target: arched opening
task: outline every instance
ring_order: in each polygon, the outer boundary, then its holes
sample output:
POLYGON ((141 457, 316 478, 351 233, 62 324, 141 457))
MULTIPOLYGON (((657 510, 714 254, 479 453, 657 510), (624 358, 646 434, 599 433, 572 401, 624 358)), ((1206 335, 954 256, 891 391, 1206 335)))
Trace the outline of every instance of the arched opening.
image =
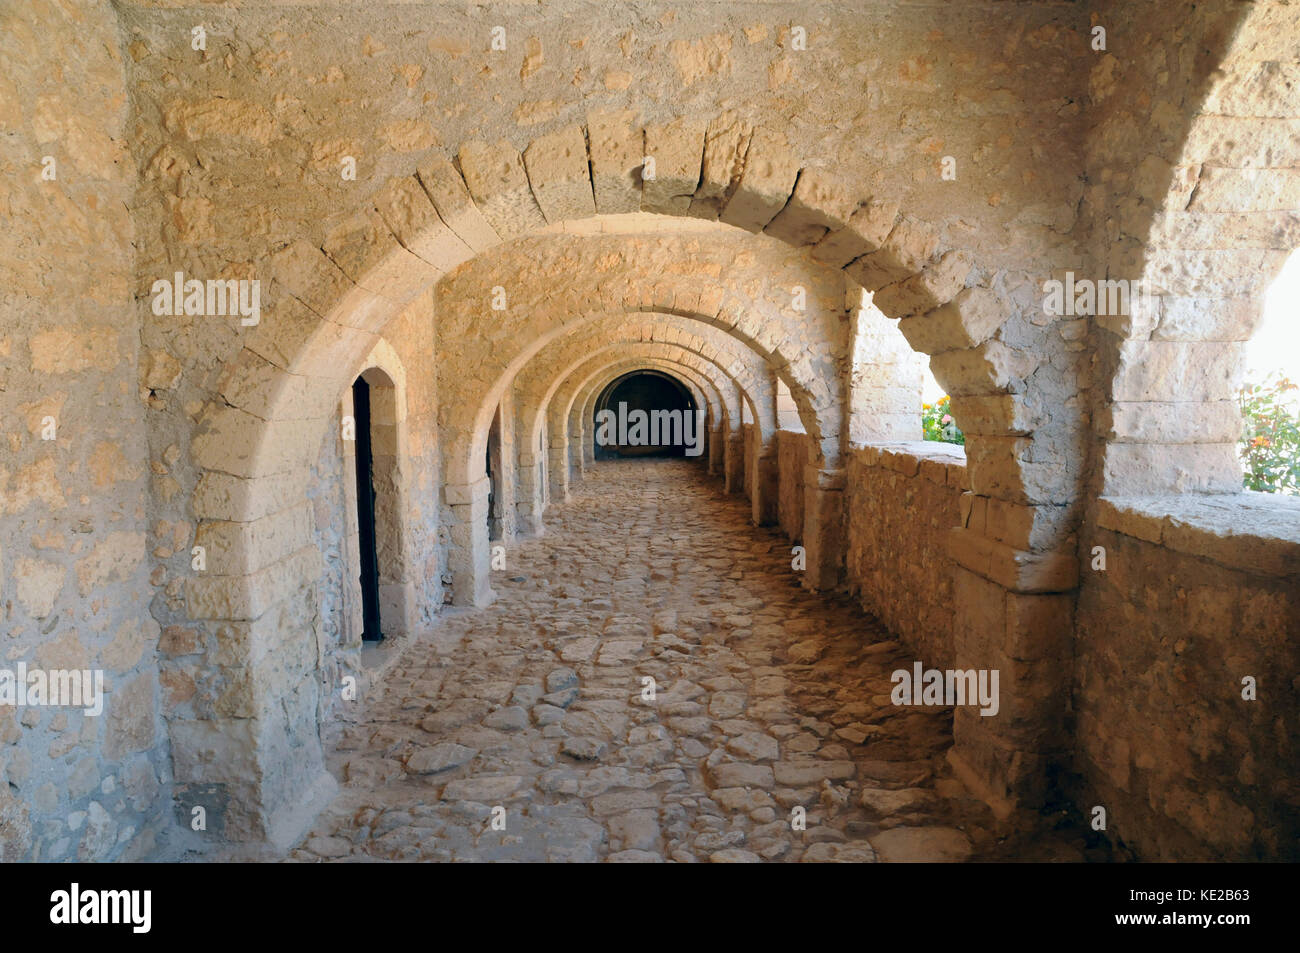
POLYGON ((686 456, 695 444, 703 438, 702 427, 697 419, 695 402, 686 388, 671 376, 657 371, 646 370, 631 372, 610 383, 597 401, 592 423, 595 429, 596 459, 655 456, 674 457, 686 456))
POLYGON ((1243 482, 1245 490, 1300 496, 1300 250, 1291 254, 1283 268, 1265 293, 1262 320, 1244 349, 1244 381, 1238 396, 1243 425, 1239 448, 1244 471, 1243 482))
POLYGON ((362 641, 377 642, 383 639, 379 594, 379 567, 376 537, 376 496, 374 474, 370 387, 364 377, 358 377, 352 386, 355 433, 354 467, 358 547, 358 569, 361 600, 362 641))
POLYGON ((344 453, 353 456, 350 492, 353 516, 348 527, 350 562, 358 596, 359 615, 356 619, 362 642, 374 643, 409 630, 408 617, 413 601, 403 538, 403 480, 399 430, 401 419, 397 390, 389 374, 372 366, 355 379, 348 394, 352 407, 344 412, 352 417, 351 433, 344 427, 344 453))
POLYGON ((501 415, 499 406, 494 416, 487 443, 485 464, 488 481, 488 493, 487 520, 489 541, 497 541, 503 538, 503 523, 501 511, 501 498, 499 481, 502 468, 501 415))

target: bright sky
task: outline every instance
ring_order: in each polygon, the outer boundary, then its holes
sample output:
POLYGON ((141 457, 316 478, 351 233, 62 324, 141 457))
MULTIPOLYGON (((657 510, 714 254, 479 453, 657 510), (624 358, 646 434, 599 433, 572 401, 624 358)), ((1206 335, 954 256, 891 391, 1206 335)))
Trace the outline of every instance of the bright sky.
POLYGON ((1262 376, 1270 371, 1280 370, 1292 380, 1300 383, 1300 250, 1291 254, 1283 269, 1266 294, 1263 322, 1245 349, 1249 377, 1262 376))
MULTIPOLYGON (((1266 294, 1263 322, 1246 347, 1247 379, 1261 379, 1271 371, 1280 370, 1293 381, 1300 383, 1300 249, 1291 254, 1283 269, 1266 294)), ((943 395, 944 391, 930 373, 927 362, 924 368, 923 402, 932 403, 943 395)))

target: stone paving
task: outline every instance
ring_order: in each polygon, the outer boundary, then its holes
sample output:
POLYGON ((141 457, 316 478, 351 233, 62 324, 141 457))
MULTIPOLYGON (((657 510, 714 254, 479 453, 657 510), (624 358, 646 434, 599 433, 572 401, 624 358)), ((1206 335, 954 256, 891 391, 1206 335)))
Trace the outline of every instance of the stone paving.
MULTIPOLYGON (((965 860, 1003 857, 1012 848, 991 814, 952 777, 943 756, 951 739, 951 709, 898 708, 890 703, 890 672, 913 661, 876 623, 845 601, 803 591, 791 563, 791 545, 778 531, 751 526, 748 505, 688 461, 639 460, 602 463, 575 487, 570 502, 548 510, 546 536, 512 545, 506 570, 493 573, 498 600, 486 609, 447 615, 436 636, 409 645, 350 724, 338 731, 331 761, 342 791, 290 857, 297 860, 716 862, 965 860)), ((1080 859, 1063 845, 1053 859, 1080 859)))

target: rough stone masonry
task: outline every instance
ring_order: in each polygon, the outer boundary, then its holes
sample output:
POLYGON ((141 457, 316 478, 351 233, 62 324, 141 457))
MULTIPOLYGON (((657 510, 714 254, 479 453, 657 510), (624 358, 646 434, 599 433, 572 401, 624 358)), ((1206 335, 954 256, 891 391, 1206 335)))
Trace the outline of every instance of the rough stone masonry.
POLYGON ((0 669, 102 672, 103 713, 57 704, 0 705, 0 861, 236 857, 589 860, 1295 859, 1299 826, 1300 502, 1241 490, 1235 388, 1267 286, 1300 240, 1300 7, 1277 2, 670 3, 275 2, 20 0, 0 12, 0 669), (594 416, 612 385, 633 373, 671 375, 705 417, 707 450, 692 462, 596 460, 594 416), (923 667, 1000 673, 998 713, 891 701, 890 672, 923 667), (1045 308, 1042 286, 1066 276, 1140 282, 1152 293, 1120 315, 1045 308), (967 441, 962 449, 921 441, 920 373, 927 360, 967 441), (154 307, 156 282, 202 287, 192 306, 154 307), (362 645, 366 617, 378 617, 385 641, 362 645), (247 306, 208 306, 218 286, 247 306))

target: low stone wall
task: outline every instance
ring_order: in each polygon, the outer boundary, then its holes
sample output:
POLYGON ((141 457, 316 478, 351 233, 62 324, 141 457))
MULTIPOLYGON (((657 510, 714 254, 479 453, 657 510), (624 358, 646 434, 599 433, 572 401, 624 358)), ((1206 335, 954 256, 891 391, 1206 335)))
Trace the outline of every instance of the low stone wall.
POLYGON ((1075 682, 1077 802, 1084 810, 1105 807, 1109 836, 1132 847, 1144 860, 1297 858, 1300 833, 1300 792, 1295 783, 1300 733, 1300 593, 1294 581, 1300 572, 1300 500, 1247 493, 1235 496, 1100 501, 1081 554, 1084 568, 1076 618, 1075 682), (1242 698, 1247 676, 1256 680, 1256 700, 1242 698), (1104 571, 1099 567, 1097 546, 1104 548, 1104 571))
POLYGON ((912 649, 927 666, 951 667, 954 641, 953 566, 947 554, 948 532, 961 523, 960 499, 966 484, 965 454, 958 446, 933 442, 912 442, 859 449, 848 454, 846 493, 846 582, 865 610, 876 617, 912 649))
POLYGON ((808 460, 808 439, 805 433, 782 430, 777 432, 777 444, 779 475, 778 502, 778 520, 781 528, 793 542, 801 542, 803 533, 804 507, 804 470, 808 460))

